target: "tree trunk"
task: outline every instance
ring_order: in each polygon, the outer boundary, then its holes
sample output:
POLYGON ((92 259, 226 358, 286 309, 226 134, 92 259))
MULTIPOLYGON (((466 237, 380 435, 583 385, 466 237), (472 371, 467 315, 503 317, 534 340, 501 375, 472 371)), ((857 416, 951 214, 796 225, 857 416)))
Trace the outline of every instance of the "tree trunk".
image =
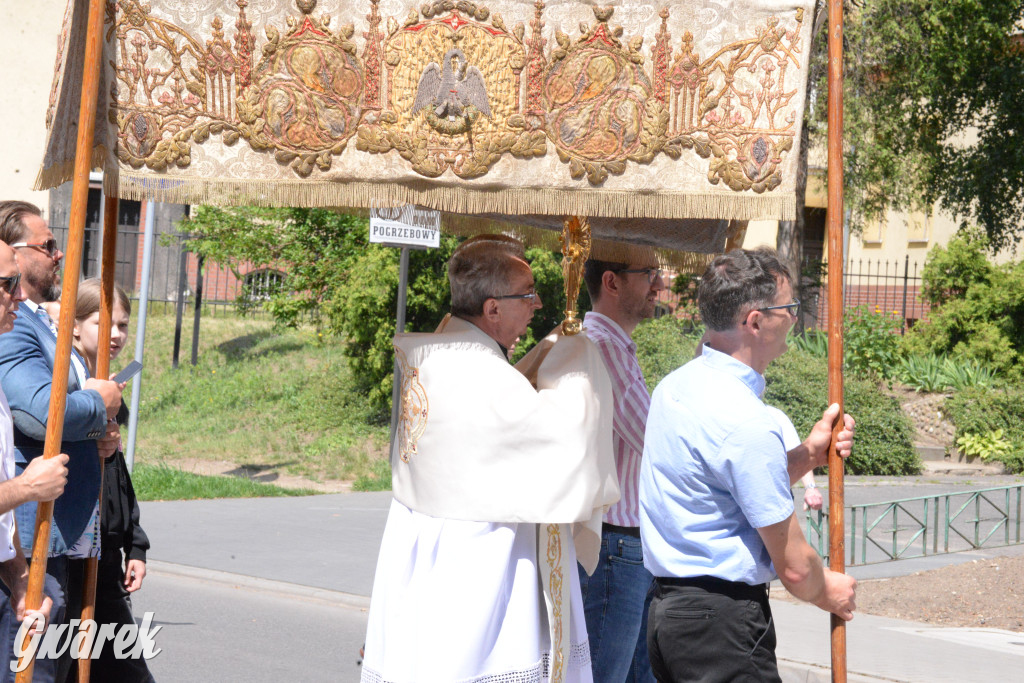
MULTIPOLYGON (((808 126, 804 125, 802 129, 795 190, 796 212, 795 221, 780 221, 777 236, 777 251, 780 259, 794 277, 792 283, 794 297, 800 299, 803 281, 803 262, 804 220, 808 164, 808 126)), ((803 311, 794 326, 794 333, 803 333, 805 316, 803 311)))

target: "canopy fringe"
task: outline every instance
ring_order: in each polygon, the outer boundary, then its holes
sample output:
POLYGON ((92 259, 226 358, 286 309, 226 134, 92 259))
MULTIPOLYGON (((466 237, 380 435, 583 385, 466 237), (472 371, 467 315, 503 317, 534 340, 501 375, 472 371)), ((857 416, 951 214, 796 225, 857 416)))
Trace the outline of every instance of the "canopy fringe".
POLYGON ((483 186, 479 188, 430 185, 411 186, 399 183, 339 182, 327 180, 258 180, 196 179, 146 173, 133 174, 121 171, 120 177, 107 173, 104 182, 104 192, 123 199, 146 200, 186 204, 328 207, 417 204, 450 213, 467 214, 495 213, 508 215, 541 214, 670 219, 682 216, 707 219, 770 220, 794 220, 795 200, 793 193, 753 196, 727 193, 661 194, 593 189, 567 190, 544 188, 501 189, 483 186))

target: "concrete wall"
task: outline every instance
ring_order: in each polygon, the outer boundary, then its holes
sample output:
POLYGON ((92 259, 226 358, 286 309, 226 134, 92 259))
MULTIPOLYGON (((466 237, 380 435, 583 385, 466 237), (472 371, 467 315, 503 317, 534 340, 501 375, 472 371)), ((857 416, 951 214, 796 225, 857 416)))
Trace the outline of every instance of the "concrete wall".
POLYGON ((34 0, 27 2, 5 1, 0 4, 0 83, 6 96, 4 105, 0 107, 0 133, 3 139, 3 162, 0 167, 0 199, 21 199, 36 203, 48 214, 48 193, 32 190, 42 159, 45 136, 45 117, 52 80, 57 49, 57 41, 65 7, 64 0, 34 0))

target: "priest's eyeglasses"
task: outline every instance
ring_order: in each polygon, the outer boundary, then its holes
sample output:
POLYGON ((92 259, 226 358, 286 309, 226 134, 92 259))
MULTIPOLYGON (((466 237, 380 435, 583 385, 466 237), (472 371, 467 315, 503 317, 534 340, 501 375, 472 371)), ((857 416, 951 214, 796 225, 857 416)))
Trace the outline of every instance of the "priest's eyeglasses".
POLYGON ((662 269, 654 267, 646 267, 648 268, 630 269, 626 269, 615 272, 620 273, 641 273, 646 275, 648 280, 648 284, 652 285, 658 278, 662 277, 663 273, 662 269))
POLYGON ((528 300, 532 303, 536 303, 539 298, 536 292, 531 292, 523 294, 516 294, 496 296, 490 297, 497 300, 508 299, 523 299, 528 300))
POLYGON ((17 242, 10 245, 12 248, 25 247, 35 247, 40 248, 48 254, 52 258, 58 250, 56 239, 51 238, 41 243, 37 243, 17 242))
POLYGON ((21 278, 21 274, 19 273, 12 276, 0 276, 0 287, 9 294, 13 294, 17 291, 21 278))
MULTIPOLYGON (((795 318, 798 317, 800 309, 801 303, 799 299, 794 299, 791 303, 787 304, 764 307, 753 309, 762 312, 773 310, 785 309, 789 314, 795 318)), ((746 325, 746 320, 744 320, 742 324, 746 325)))

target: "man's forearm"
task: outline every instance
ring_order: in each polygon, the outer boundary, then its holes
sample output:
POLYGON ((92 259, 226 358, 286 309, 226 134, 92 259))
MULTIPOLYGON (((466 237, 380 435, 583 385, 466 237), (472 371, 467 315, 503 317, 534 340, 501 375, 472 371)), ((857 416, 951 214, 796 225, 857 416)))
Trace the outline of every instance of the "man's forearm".
POLYGON ((802 443, 787 453, 787 467, 791 485, 802 479, 805 475, 813 470, 817 463, 806 443, 802 443))
POLYGON ((768 551, 780 580, 789 592, 799 599, 816 604, 821 600, 825 590, 824 569, 820 559, 811 547, 804 539, 795 515, 791 515, 788 519, 777 524, 757 529, 768 551))
POLYGON ((6 481, 0 482, 0 514, 10 511, 30 500, 26 488, 18 476, 14 478, 6 481))

